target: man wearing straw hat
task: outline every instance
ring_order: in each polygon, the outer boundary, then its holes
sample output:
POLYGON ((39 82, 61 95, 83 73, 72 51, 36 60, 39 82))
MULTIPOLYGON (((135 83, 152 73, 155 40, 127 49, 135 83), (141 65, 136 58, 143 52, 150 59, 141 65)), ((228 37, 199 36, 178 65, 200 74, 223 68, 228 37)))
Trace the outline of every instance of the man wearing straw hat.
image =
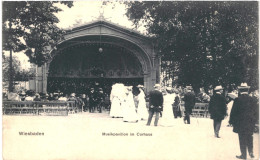
POLYGON ((226 104, 226 100, 224 96, 221 94, 223 94, 223 90, 222 86, 216 86, 214 90, 215 91, 213 96, 211 97, 209 105, 209 111, 211 118, 212 120, 213 118, 213 124, 215 136, 216 138, 220 138, 219 133, 222 121, 225 117, 227 115, 226 110, 227 112, 226 104))
POLYGON ((248 85, 246 83, 242 83, 238 88, 239 92, 239 97, 235 99, 231 112, 229 123, 233 125, 233 132, 238 133, 240 148, 241 154, 240 156, 236 156, 236 158, 241 159, 247 159, 247 148, 251 158, 254 158, 253 149, 253 134, 255 126, 256 121, 257 123, 258 115, 258 106, 256 101, 251 97, 248 94, 250 86, 246 86, 248 85))

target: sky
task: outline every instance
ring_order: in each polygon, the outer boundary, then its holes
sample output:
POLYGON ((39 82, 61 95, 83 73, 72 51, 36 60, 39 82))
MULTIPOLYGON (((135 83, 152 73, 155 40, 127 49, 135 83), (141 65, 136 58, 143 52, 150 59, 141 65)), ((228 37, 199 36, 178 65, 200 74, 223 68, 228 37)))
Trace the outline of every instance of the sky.
MULTIPOLYGON (((71 8, 67 8, 69 7, 60 4, 57 6, 64 10, 56 14, 60 21, 57 25, 59 27, 66 30, 77 26, 83 25, 87 23, 98 20, 98 19, 101 14, 105 17, 103 18, 107 21, 110 21, 121 26, 126 27, 130 29, 134 29, 134 26, 133 26, 131 21, 129 21, 125 14, 126 13, 126 9, 124 5, 125 4, 115 3, 109 3, 106 5, 102 5, 102 1, 97 1, 91 0, 93 1, 75 1, 73 4, 75 5, 71 8)), ((27 56, 21 52, 22 53, 16 53, 13 55, 18 57, 18 58, 22 63, 23 64, 22 69, 26 69, 30 67, 30 63, 27 61, 29 60, 27 56)), ((142 32, 144 28, 139 28, 138 31, 142 32)), ((7 52, 6 55, 9 55, 9 52, 7 52)))
POLYGON ((132 24, 125 15, 126 11, 126 9, 124 5, 119 3, 109 3, 106 5, 102 5, 102 1, 77 1, 73 3, 75 4, 74 5, 71 9, 63 5, 59 5, 59 7, 63 9, 63 11, 58 13, 57 16, 60 20, 60 22, 58 26, 64 29, 70 28, 71 27, 81 20, 82 23, 89 23, 98 19, 99 15, 103 13, 105 20, 110 21, 114 23, 117 23, 122 26, 126 27, 131 28, 132 24))

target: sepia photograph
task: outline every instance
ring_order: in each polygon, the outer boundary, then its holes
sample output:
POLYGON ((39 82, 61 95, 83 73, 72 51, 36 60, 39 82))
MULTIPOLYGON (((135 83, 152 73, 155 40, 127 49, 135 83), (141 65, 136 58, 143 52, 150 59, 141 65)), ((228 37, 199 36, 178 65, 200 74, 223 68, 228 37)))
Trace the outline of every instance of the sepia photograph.
POLYGON ((95 0, 55 1, 1 1, 2 31, 2 86, 1 109, 2 123, 2 160, 9 160, 239 160, 259 160, 259 1, 112 1, 95 0))

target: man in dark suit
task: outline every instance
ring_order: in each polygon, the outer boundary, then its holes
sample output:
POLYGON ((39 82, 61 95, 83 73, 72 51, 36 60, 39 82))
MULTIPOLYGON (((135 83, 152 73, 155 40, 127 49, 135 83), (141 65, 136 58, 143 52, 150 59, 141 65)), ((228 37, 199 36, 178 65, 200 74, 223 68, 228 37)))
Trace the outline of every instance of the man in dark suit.
POLYGON ((147 123, 147 126, 149 126, 151 122, 152 118, 155 112, 156 116, 155 119, 154 126, 157 126, 158 124, 159 117, 159 113, 163 110, 163 96, 161 92, 159 91, 160 87, 160 85, 159 84, 155 84, 154 88, 155 88, 154 90, 150 91, 149 96, 149 115, 147 123))
POLYGON ((88 109, 89 105, 88 102, 89 104, 88 97, 85 95, 87 94, 82 94, 81 101, 82 99, 83 105, 83 111, 86 112, 89 108, 88 109))
POLYGON ((95 88, 91 88, 90 91, 89 96, 88 94, 89 98, 89 113, 94 113, 95 110, 97 105, 97 94, 94 89, 95 88))
POLYGON ((255 126, 256 121, 257 123, 258 117, 258 108, 257 101, 248 95, 249 88, 250 88, 246 83, 242 83, 238 88, 239 92, 239 97, 234 100, 234 103, 231 111, 229 123, 233 125, 233 132, 238 133, 241 155, 239 156, 235 156, 239 159, 247 159, 247 153, 246 149, 248 148, 248 151, 251 158, 254 158, 253 149, 253 134, 255 126))
POLYGON ((222 86, 216 86, 214 90, 215 92, 213 96, 211 97, 209 105, 209 112, 211 116, 211 119, 213 119, 213 123, 215 136, 216 138, 220 138, 219 136, 219 132, 221 125, 222 120, 224 119, 227 114, 226 111, 227 111, 226 104, 226 100, 224 96, 221 94, 223 94, 223 90, 222 86))
POLYGON ((191 86, 187 86, 186 89, 187 89, 187 93, 184 95, 184 99, 183 99, 185 103, 184 105, 185 109, 184 123, 186 124, 186 120, 189 125, 190 123, 190 115, 192 112, 193 107, 194 109, 195 103, 195 95, 192 91, 192 87, 191 86))
POLYGON ((104 104, 103 104, 105 97, 104 92, 103 94, 103 89, 101 88, 99 88, 99 91, 97 93, 97 109, 99 112, 100 114, 102 111, 102 109, 104 104))

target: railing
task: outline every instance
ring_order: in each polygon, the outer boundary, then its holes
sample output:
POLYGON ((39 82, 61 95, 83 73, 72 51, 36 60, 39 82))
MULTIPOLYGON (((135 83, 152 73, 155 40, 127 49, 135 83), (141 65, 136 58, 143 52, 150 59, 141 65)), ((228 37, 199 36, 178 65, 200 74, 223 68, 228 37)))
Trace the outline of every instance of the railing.
POLYGON ((64 102, 66 101, 47 101, 49 102, 41 101, 3 101, 3 105, 2 110, 3 108, 3 114, 7 114, 9 115, 16 114, 23 115, 21 114, 40 115, 63 115, 67 116, 69 112, 70 113, 75 113, 78 111, 78 107, 74 101, 64 102))
MULTIPOLYGON (((208 107, 209 103, 195 103, 195 105, 193 109, 192 110, 191 116, 196 117, 203 117, 208 118, 210 115, 208 109, 208 107)), ((184 102, 183 102, 181 103, 180 104, 180 108, 182 116, 186 115, 185 114, 184 102)), ((147 100, 146 103, 147 108, 149 108, 149 103, 147 100)))
POLYGON ((38 113, 36 107, 37 109, 37 107, 34 102, 29 101, 27 102, 11 101, 3 101, 3 114, 25 114, 23 113, 28 114, 36 114, 38 113))
POLYGON ((192 114, 191 115, 195 117, 209 117, 210 113, 209 115, 208 106, 210 104, 206 103, 196 103, 192 111, 192 114))
MULTIPOLYGON (((195 103, 195 105, 193 109, 192 110, 191 116, 196 117, 204 117, 206 118, 210 116, 208 109, 208 107, 209 103, 195 103)), ((182 107, 181 111, 182 109, 182 115, 184 115, 185 108, 184 107, 184 103, 181 103, 181 109, 182 107)))
MULTIPOLYGON (((9 115, 16 114, 23 115, 21 114, 41 115, 67 115, 70 113, 76 113, 82 111, 82 106, 80 106, 74 101, 67 101, 69 102, 61 101, 32 101, 3 101, 3 114, 7 114, 9 115)), ((191 116, 196 117, 207 117, 209 116, 208 107, 208 103, 196 103, 192 111, 192 112, 191 116)), ((184 103, 181 103, 181 110, 183 116, 185 111, 184 107, 184 103)), ((147 102, 147 106, 148 108, 148 104, 147 102)))
POLYGON ((56 101, 58 102, 35 102, 35 104, 37 107, 38 111, 38 115, 63 115, 67 116, 68 114, 68 103, 66 102, 62 102, 56 101))

